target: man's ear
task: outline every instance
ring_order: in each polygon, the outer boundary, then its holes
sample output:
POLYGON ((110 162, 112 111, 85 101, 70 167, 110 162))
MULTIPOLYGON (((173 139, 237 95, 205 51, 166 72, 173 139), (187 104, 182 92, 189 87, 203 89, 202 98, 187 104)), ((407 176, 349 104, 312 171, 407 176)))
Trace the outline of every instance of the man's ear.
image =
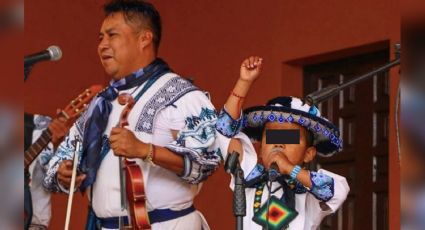
POLYGON ((152 44, 153 42, 153 33, 149 30, 143 30, 140 35, 139 37, 139 41, 142 49, 152 44))
POLYGON ((312 161, 315 157, 317 153, 317 151, 315 147, 313 146, 309 147, 308 147, 305 152, 304 159, 304 163, 308 163, 312 161))

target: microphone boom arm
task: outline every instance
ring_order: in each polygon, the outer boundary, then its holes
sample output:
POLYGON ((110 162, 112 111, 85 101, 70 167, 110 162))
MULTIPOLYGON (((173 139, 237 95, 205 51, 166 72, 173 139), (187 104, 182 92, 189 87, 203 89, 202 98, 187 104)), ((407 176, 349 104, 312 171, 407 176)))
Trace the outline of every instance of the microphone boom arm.
POLYGON ((387 71, 391 68, 401 63, 400 58, 400 46, 398 43, 396 46, 396 59, 385 65, 378 68, 377 69, 357 77, 345 83, 339 84, 333 84, 323 89, 314 92, 307 95, 305 99, 306 103, 311 106, 316 105, 333 97, 337 95, 341 91, 348 87, 349 87, 378 74, 387 71))

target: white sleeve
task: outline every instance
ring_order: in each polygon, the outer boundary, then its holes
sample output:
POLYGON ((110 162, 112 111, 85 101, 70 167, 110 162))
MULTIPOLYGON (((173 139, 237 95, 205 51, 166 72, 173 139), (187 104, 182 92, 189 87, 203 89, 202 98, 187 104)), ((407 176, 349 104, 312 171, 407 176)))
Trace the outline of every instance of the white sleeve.
MULTIPOLYGON (((240 162, 241 168, 242 169, 244 173, 244 177, 246 178, 250 172, 254 169, 258 161, 257 154, 253 145, 251 141, 247 135, 242 132, 237 133, 233 138, 240 140, 242 144, 243 152, 242 161, 240 162)), ((224 157, 225 160, 227 156, 227 150, 230 140, 230 138, 228 138, 222 135, 221 137, 229 139, 224 143, 228 145, 224 146, 226 154, 224 157)), ((233 175, 230 183, 230 187, 233 191, 234 185, 234 180, 233 175)))
POLYGON ((184 170, 179 176, 190 184, 197 184, 203 181, 217 169, 221 160, 219 150, 215 145, 216 132, 215 127, 217 115, 214 107, 206 95, 202 91, 196 90, 187 93, 167 108, 169 112, 169 125, 170 129, 178 130, 177 139, 169 144, 165 145, 166 148, 175 153, 184 157, 184 170))
POLYGON ((313 229, 317 228, 320 224, 324 217, 328 215, 337 211, 346 199, 350 189, 346 180, 346 178, 328 171, 321 169, 317 172, 325 174, 333 178, 334 182, 334 195, 329 201, 325 202, 319 200, 314 197, 315 196, 307 192, 306 199, 306 215, 308 218, 309 226, 311 225, 313 229))
MULTIPOLYGON (((64 160, 72 160, 74 152, 75 152, 75 148, 74 144, 76 140, 77 135, 81 141, 82 139, 78 131, 75 124, 71 128, 68 135, 65 137, 63 142, 59 145, 55 155, 51 158, 49 162, 45 165, 46 175, 43 182, 43 186, 49 191, 56 192, 63 192, 68 193, 70 192, 58 183, 57 178, 57 173, 60 163, 64 160)), ((79 154, 80 158, 78 162, 80 162, 81 154, 79 154)))

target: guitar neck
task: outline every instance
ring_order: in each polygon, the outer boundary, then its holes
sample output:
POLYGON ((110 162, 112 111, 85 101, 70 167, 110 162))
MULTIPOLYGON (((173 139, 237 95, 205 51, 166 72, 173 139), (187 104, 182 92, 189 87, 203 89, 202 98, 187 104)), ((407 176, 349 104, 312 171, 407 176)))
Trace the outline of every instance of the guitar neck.
POLYGON ((45 129, 47 130, 44 130, 39 138, 25 151, 24 156, 25 165, 25 169, 27 169, 29 166, 40 153, 48 144, 51 141, 52 135, 50 131, 51 130, 45 129))

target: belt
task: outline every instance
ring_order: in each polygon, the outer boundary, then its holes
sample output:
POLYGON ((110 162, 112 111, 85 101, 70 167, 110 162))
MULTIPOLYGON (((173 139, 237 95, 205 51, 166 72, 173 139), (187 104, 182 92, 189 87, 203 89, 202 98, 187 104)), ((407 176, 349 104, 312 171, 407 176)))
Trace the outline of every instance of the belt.
POLYGON ((196 210, 193 205, 188 208, 182 210, 174 211, 176 210, 166 209, 156 209, 152 211, 148 212, 149 220, 150 220, 150 224, 153 224, 158 222, 162 222, 175 219, 189 214, 195 211, 196 210))
MULTIPOLYGON (((148 212, 149 220, 151 225, 155 223, 168 221, 171 220, 187 215, 195 211, 196 210, 194 206, 193 205, 188 208, 182 210, 160 209, 156 209, 152 211, 148 212)), ((120 217, 110 217, 108 218, 98 218, 100 221, 102 227, 111 229, 115 229, 119 228, 119 221, 120 217)), ((127 216, 123 216, 125 217, 121 217, 125 225, 128 225, 129 221, 127 216)))
MULTIPOLYGON (((119 227, 119 221, 120 217, 111 217, 107 218, 98 218, 100 221, 101 226, 105 228, 112 229, 118 229, 119 227)), ((129 223, 127 215, 120 218, 123 222, 124 226, 127 226, 129 223)))

